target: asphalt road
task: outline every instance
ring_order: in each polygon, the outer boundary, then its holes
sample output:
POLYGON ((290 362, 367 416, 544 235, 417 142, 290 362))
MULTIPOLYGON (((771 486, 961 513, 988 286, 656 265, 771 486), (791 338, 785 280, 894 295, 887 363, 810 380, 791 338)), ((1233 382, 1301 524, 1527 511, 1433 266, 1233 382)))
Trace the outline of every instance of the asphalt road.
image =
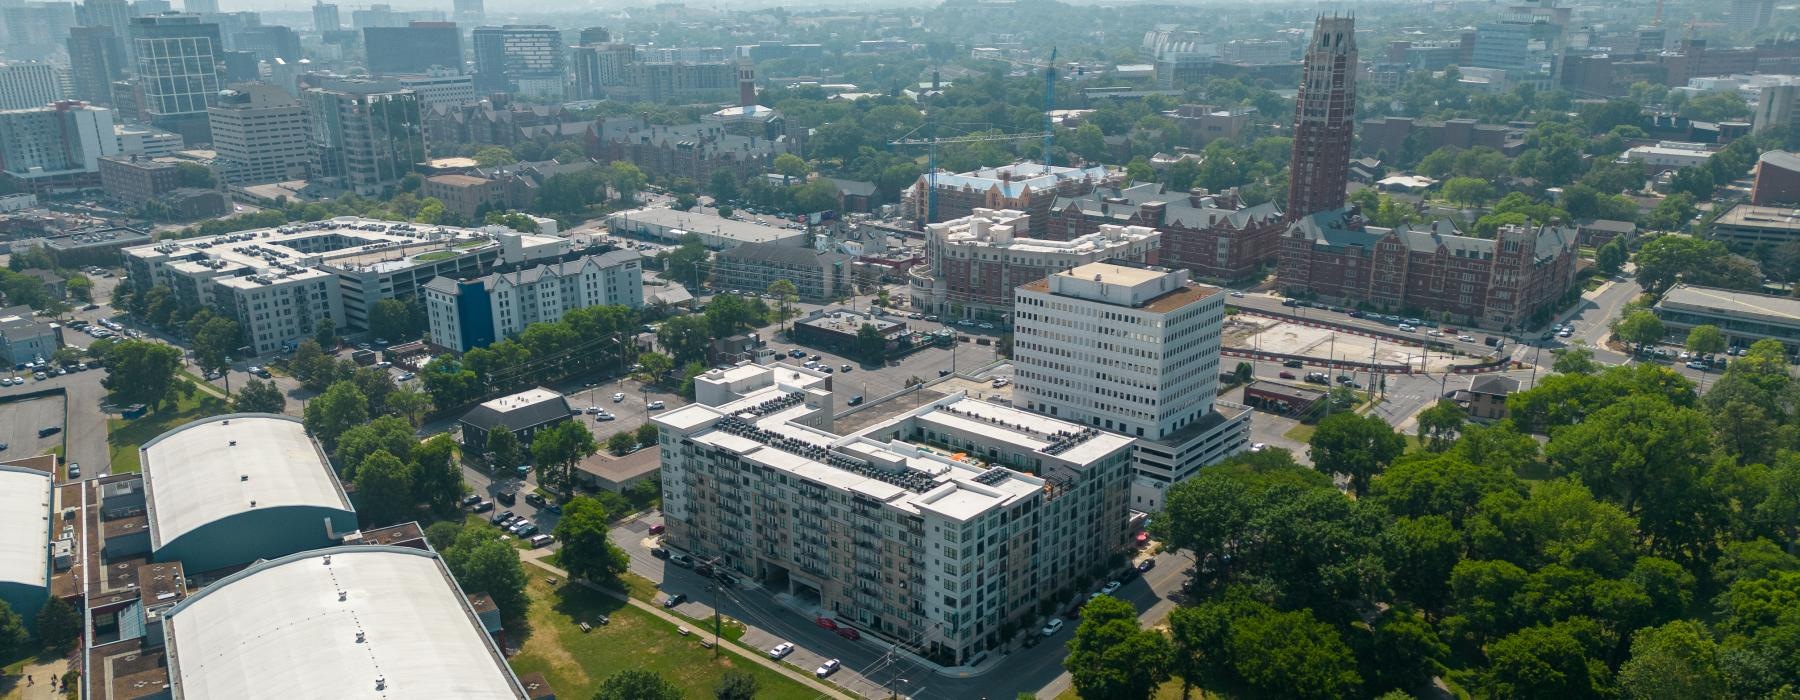
MULTIPOLYGON (((891 692, 924 700, 969 700, 975 698, 1010 698, 1029 691, 1048 699, 1068 687, 1068 677, 1060 665, 1077 621, 1066 621, 1063 629, 1034 647, 1018 649, 998 663, 990 663, 981 674, 969 677, 946 677, 908 655, 896 653, 886 644, 870 635, 852 642, 816 625, 809 614, 787 607, 766 591, 742 585, 717 592, 717 610, 746 624, 745 643, 766 650, 785 640, 797 647, 784 661, 809 672, 829 657, 840 659, 844 667, 829 680, 870 697, 886 697, 891 692)), ((711 619, 715 597, 708 579, 649 555, 655 539, 648 534, 650 526, 661 522, 660 514, 620 525, 611 532, 613 541, 628 553, 630 571, 656 583, 665 594, 682 593, 690 598, 675 610, 697 620, 711 619)), ((1189 561, 1184 557, 1166 554, 1157 556, 1158 566, 1142 577, 1125 581, 1115 595, 1137 606, 1145 623, 1158 621, 1177 605, 1169 596, 1180 589, 1189 561)))
POLYGON ((67 419, 65 423, 63 402, 53 399, 0 404, 0 440, 10 444, 9 449, 0 453, 0 458, 12 459, 42 454, 58 444, 64 447, 65 460, 83 464, 83 479, 108 470, 110 457, 107 441, 107 415, 101 406, 107 392, 99 385, 105 371, 89 370, 41 380, 31 379, 29 374, 20 373, 27 379, 26 384, 0 388, 0 396, 11 396, 57 387, 65 388, 67 399, 67 419), (61 433, 41 439, 36 436, 39 428, 52 425, 64 427, 61 433))

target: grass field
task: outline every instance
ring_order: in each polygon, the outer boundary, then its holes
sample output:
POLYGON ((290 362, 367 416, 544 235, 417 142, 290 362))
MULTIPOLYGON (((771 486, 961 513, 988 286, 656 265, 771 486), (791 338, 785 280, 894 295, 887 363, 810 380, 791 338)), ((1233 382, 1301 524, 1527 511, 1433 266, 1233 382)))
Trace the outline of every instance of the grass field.
POLYGON ((438 251, 432 251, 415 256, 414 260, 420 262, 430 262, 450 259, 458 256, 460 253, 449 250, 442 250, 438 251))
POLYGON ((685 698, 711 697, 716 684, 726 671, 736 669, 753 675, 760 683, 759 700, 813 700, 817 693, 781 674, 726 652, 715 657, 713 651, 699 646, 699 634, 683 636, 656 617, 605 594, 565 582, 553 588, 547 583, 542 569, 527 567, 532 576, 527 589, 531 599, 525 630, 509 629, 507 634, 522 650, 509 661, 517 673, 542 672, 560 697, 590 698, 605 677, 622 669, 639 668, 654 671, 681 687, 685 698), (610 617, 611 623, 583 633, 576 624, 578 620, 594 621, 602 612, 610 617))
POLYGON ((169 430, 191 421, 228 412, 229 408, 224 400, 197 391, 194 396, 182 398, 175 408, 166 408, 159 412, 151 412, 136 420, 117 418, 108 419, 108 438, 111 473, 137 472, 141 470, 138 451, 140 445, 169 430))

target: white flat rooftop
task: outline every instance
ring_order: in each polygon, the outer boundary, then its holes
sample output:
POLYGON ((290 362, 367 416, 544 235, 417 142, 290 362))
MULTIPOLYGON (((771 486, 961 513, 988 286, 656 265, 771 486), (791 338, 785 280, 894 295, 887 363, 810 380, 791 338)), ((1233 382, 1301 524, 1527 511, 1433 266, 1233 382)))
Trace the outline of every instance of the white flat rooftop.
POLYGON ((48 473, 26 468, 0 465, 0 583, 11 583, 47 587, 49 578, 49 534, 52 503, 50 499, 51 477, 48 473))
POLYGON ((258 564, 215 583, 171 609, 166 617, 169 674, 175 697, 301 700, 337 700, 345 698, 488 700, 526 696, 470 608, 464 595, 436 555, 420 549, 361 545, 313 551, 258 564))
POLYGON ((139 448, 154 550, 200 527, 250 510, 292 506, 305 506, 354 511, 322 449, 308 435, 300 419, 270 414, 228 414, 193 422, 160 435, 139 448))
POLYGON ((519 393, 493 399, 482 403, 481 406, 503 413, 544 402, 562 399, 562 395, 552 390, 542 387, 536 387, 519 393))

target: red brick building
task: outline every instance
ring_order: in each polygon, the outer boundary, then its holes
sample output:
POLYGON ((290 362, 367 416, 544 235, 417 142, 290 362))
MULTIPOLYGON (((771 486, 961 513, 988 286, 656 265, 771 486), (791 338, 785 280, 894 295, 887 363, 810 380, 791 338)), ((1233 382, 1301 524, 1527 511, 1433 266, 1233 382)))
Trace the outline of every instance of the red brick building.
POLYGON ((1552 308, 1573 286, 1578 263, 1577 231, 1571 227, 1546 226, 1536 229, 1513 225, 1503 227, 1493 240, 1462 236, 1445 220, 1427 228, 1400 227, 1389 229, 1366 226, 1360 217, 1339 209, 1302 218, 1291 225, 1281 242, 1278 282, 1286 293, 1353 305, 1367 305, 1383 311, 1428 314, 1435 320, 1499 329, 1520 328, 1542 311, 1552 308))
POLYGON ((1031 236, 1045 236, 1047 229, 1049 212, 1058 197, 1073 197, 1085 195, 1104 185, 1117 185, 1122 179, 1122 175, 1103 166, 1076 168, 1021 161, 1010 165, 955 174, 940 171, 936 177, 936 217, 930 217, 930 173, 924 174, 903 196, 912 218, 922 224, 946 222, 970 216, 976 209, 1015 210, 1030 215, 1031 236))
POLYGON ((1753 205, 1768 206, 1784 205, 1789 206, 1800 205, 1800 156, 1786 151, 1772 151, 1762 154, 1756 167, 1751 201, 1753 205))
POLYGON ((910 307, 916 311, 942 316, 946 322, 962 319, 997 323, 1002 328, 1010 327, 1015 288, 1063 270, 1102 260, 1119 260, 1157 264, 1161 234, 1147 227, 1106 225, 1104 229, 1068 240, 1048 240, 1028 237, 1028 216, 1017 210, 977 209, 971 216, 926 226, 925 265, 914 265, 909 271, 910 307))
POLYGON ((1156 229, 1162 233, 1159 265, 1189 269, 1201 277, 1224 281, 1244 279, 1253 276, 1278 257, 1281 236, 1286 227, 1282 212, 1272 202, 1245 208, 1234 191, 1214 195, 1198 189, 1186 193, 1166 192, 1161 184, 1150 183, 1125 188, 1104 187, 1082 197, 1059 197, 1050 211, 1044 237, 1053 240, 1068 240, 1098 231, 1102 224, 1137 225, 1156 229))
POLYGON ((586 136, 587 155, 601 163, 622 161, 634 163, 649 176, 673 178, 686 177, 701 183, 708 182, 713 172, 719 170, 730 171, 741 179, 769 171, 775 157, 790 150, 786 141, 730 133, 721 122, 675 125, 652 125, 637 117, 602 117, 594 121, 586 136))
POLYGON ((1356 108, 1355 77, 1359 69, 1353 17, 1321 17, 1316 20, 1314 33, 1303 60, 1303 76, 1296 100, 1289 189, 1286 212, 1291 217, 1297 218, 1342 207, 1345 201, 1356 108))

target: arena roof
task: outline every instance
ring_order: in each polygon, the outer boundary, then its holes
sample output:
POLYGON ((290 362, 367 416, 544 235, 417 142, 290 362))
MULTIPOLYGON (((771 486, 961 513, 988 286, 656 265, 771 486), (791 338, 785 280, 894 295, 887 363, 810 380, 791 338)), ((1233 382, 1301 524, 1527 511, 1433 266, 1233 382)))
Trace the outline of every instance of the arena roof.
POLYGON ((16 583, 47 588, 49 579, 48 552, 51 510, 50 491, 50 474, 29 468, 0 465, 0 583, 16 583))
POLYGON ((424 550, 378 545, 355 545, 307 552, 261 563, 220 580, 171 609, 165 616, 169 674, 174 698, 226 698, 281 697, 285 700, 332 700, 355 697, 454 699, 525 698, 524 692, 468 604, 467 599, 436 554, 424 550))
POLYGON ((289 506, 307 506, 354 511, 321 447, 308 435, 300 419, 270 414, 227 414, 193 422, 162 434, 139 448, 154 550, 211 523, 252 510, 289 506))

